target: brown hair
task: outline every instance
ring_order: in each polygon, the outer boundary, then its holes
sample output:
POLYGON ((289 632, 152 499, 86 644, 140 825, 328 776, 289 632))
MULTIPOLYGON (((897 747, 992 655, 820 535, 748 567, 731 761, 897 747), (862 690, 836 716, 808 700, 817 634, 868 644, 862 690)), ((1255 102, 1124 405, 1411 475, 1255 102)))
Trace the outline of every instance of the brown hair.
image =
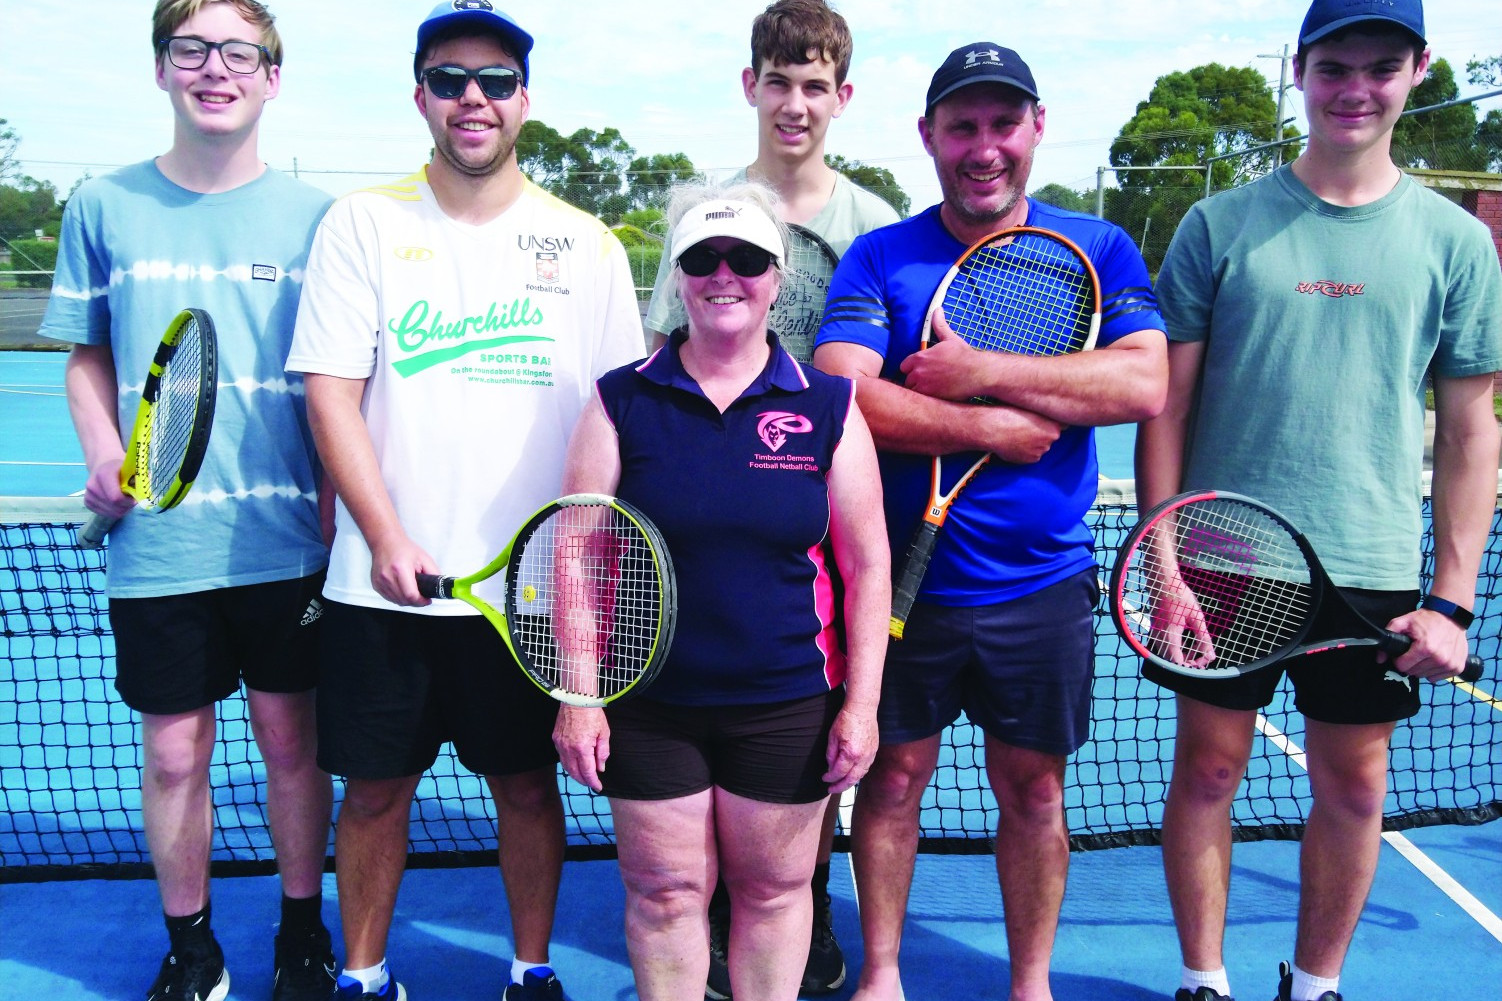
MULTIPOLYGON (((1413 67, 1417 67, 1427 47, 1427 43, 1412 32, 1394 24, 1386 24, 1373 20, 1356 23, 1335 31, 1319 39, 1314 45, 1326 44, 1339 42, 1353 36, 1362 36, 1394 39, 1402 41, 1412 49, 1413 67)), ((1301 74, 1305 71, 1305 64, 1308 51, 1313 46, 1300 43, 1295 54, 1295 64, 1301 74)))
POLYGON ((751 42, 753 72, 759 79, 763 63, 784 64, 807 64, 822 58, 834 65, 836 85, 842 85, 849 71, 853 42, 846 20, 823 0, 775 0, 753 22, 751 42))
POLYGON ((261 31, 259 43, 266 49, 271 65, 281 66, 283 56, 283 45, 275 26, 275 19, 265 5, 255 0, 157 0, 152 20, 152 46, 160 59, 162 51, 162 40, 168 37, 204 8, 216 3, 229 3, 241 17, 261 31))

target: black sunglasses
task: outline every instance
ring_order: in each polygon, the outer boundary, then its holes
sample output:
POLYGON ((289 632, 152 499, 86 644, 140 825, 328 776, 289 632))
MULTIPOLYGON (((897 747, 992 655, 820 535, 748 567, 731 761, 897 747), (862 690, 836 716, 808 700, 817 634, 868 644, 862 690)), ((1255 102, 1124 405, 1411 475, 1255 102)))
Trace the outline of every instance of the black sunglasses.
POLYGON ((705 277, 714 273, 723 259, 736 275, 749 278, 764 275, 772 263, 775 255, 760 247, 745 243, 739 243, 723 253, 703 244, 698 244, 683 252, 678 259, 678 265, 686 275, 697 277, 705 277))
POLYGON ((449 65, 428 68, 420 74, 435 97, 451 100, 459 98, 466 90, 470 80, 477 80, 484 95, 490 100, 507 100, 515 94, 520 80, 519 72, 509 67, 495 66, 472 69, 449 65))

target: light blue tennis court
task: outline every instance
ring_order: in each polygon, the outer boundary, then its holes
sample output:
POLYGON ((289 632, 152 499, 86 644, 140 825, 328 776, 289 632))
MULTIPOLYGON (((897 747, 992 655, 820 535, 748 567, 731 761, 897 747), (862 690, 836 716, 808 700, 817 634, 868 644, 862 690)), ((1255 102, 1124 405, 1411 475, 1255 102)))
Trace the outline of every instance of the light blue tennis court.
MULTIPOLYGON (((140 828, 136 721, 112 696, 113 648, 104 613, 100 556, 76 549, 67 519, 80 517, 78 501, 20 502, 17 497, 65 498, 82 487, 83 471, 62 395, 62 354, 0 352, 0 491, 5 542, 0 567, 0 917, 0 979, 17 995, 87 999, 135 997, 152 977, 164 946, 140 828)), ((1502 969, 1502 702, 1497 702, 1502 658, 1502 552, 1495 527, 1477 650, 1490 667, 1481 685, 1434 685, 1425 712, 1397 735, 1388 815, 1394 828, 1341 985, 1347 999, 1496 998, 1502 969)), ((1105 1000, 1163 998, 1177 984, 1178 956, 1155 844, 1172 749, 1172 705, 1141 680, 1103 617, 1098 624, 1094 737, 1072 763, 1068 810, 1078 848, 1075 855, 1055 959, 1055 997, 1105 1000)), ((494 822, 480 784, 446 757, 424 782, 412 822, 412 860, 392 936, 392 966, 415 998, 493 998, 511 948, 493 853, 494 822)), ((904 953, 909 998, 1005 998, 1006 964, 1000 900, 988 847, 996 810, 979 772, 979 735, 967 723, 955 728, 928 800, 904 953)), ((1278 960, 1290 958, 1297 884, 1295 843, 1307 800, 1300 719, 1280 703, 1271 706, 1236 821, 1248 841, 1236 848, 1228 965, 1239 997, 1271 996, 1278 960)), ((226 702, 216 771, 215 922, 239 998, 268 995, 277 894, 261 806, 260 772, 239 700, 226 702)), ((632 996, 606 803, 566 782, 572 826, 553 960, 575 1000, 632 996)), ((845 855, 836 854, 835 924, 854 973, 860 960, 856 897, 845 855)), ((1136 515, 1120 488, 1105 491, 1093 518, 1105 559, 1136 515)), ((1130 476, 1131 429, 1107 429, 1102 434, 1102 470, 1115 478, 1130 476)), ((335 889, 328 876, 326 917, 335 920, 335 889)))

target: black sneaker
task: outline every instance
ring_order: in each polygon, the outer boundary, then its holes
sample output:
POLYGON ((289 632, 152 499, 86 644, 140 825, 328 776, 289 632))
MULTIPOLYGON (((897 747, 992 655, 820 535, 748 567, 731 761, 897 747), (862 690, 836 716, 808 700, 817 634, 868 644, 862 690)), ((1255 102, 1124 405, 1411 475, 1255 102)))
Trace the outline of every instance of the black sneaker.
POLYGON ((222 951, 217 941, 211 941, 212 951, 202 956, 187 954, 181 957, 170 952, 163 961, 157 979, 148 992, 147 1001, 222 1001, 228 996, 230 979, 224 964, 222 951))
MULTIPOLYGON (((1288 962, 1281 962, 1279 966, 1280 981, 1277 996, 1273 1001, 1291 1001, 1292 968, 1288 962)), ((1315 1001, 1344 1001, 1339 993, 1332 991, 1326 991, 1319 995, 1315 1001)))
POLYGON ((1212 987, 1202 986, 1192 991, 1186 988, 1181 988, 1175 993, 1174 1001, 1235 1001, 1230 997, 1216 992, 1212 987))
POLYGON ((728 899, 724 907, 718 906, 712 899, 708 912, 710 961, 704 994, 709 1001, 728 1001, 731 997, 731 987, 728 969, 728 952, 729 920, 728 899))
POLYGON ((565 996, 560 982, 552 970, 546 967, 540 967, 524 972, 522 984, 510 983, 504 992, 503 1001, 565 1001, 565 996))
POLYGON ((801 993, 819 995, 834 992, 844 984, 847 974, 845 960, 832 928, 831 899, 825 892, 815 904, 810 946, 801 985, 801 993))
POLYGON ((319 926, 316 931, 304 934, 288 933, 276 935, 272 1001, 329 1001, 336 987, 337 967, 331 946, 331 936, 326 928, 319 926))

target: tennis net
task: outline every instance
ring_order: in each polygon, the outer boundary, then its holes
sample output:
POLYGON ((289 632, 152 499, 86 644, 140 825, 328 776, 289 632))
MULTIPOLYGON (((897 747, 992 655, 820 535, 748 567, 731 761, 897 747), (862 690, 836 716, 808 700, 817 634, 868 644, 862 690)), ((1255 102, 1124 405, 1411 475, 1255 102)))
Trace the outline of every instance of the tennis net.
MULTIPOLYGON (((114 661, 100 553, 78 549, 75 535, 85 512, 77 500, 0 499, 0 615, 0 797, 0 882, 142 876, 151 873, 140 815, 140 763, 138 722, 112 692, 114 661)), ((1502 704, 1495 696, 1502 628, 1502 527, 1495 519, 1483 565, 1473 646, 1489 667, 1478 686, 1426 684, 1424 711, 1396 730, 1385 822, 1391 830, 1436 823, 1480 823, 1502 816, 1502 704)), ((1139 677, 1137 661, 1118 638, 1103 607, 1097 611, 1095 700, 1091 741, 1070 761, 1066 805, 1073 846, 1079 850, 1157 843, 1172 753, 1174 718, 1172 698, 1139 677)), ((221 733, 212 770, 217 824, 212 862, 217 875, 269 872, 273 865, 264 809, 263 769, 252 742, 244 700, 236 695, 220 707, 221 733)), ((412 814, 409 866, 493 865, 495 825, 484 783, 464 770, 447 750, 422 781, 412 814)), ((1297 838, 1309 803, 1307 780, 1292 749, 1303 745, 1303 718, 1293 712, 1285 690, 1265 714, 1247 781, 1234 806, 1233 822, 1239 839, 1297 838)), ((939 769, 924 798, 920 848, 930 852, 990 852, 998 812, 984 778, 983 735, 964 719, 946 732, 939 769)), ((609 857, 615 852, 608 804, 561 775, 571 858, 609 857)), ((1105 580, 1110 559, 1136 518, 1130 483, 1106 483, 1091 516, 1105 580)), ((1433 541, 1425 537, 1426 575, 1433 541)))

